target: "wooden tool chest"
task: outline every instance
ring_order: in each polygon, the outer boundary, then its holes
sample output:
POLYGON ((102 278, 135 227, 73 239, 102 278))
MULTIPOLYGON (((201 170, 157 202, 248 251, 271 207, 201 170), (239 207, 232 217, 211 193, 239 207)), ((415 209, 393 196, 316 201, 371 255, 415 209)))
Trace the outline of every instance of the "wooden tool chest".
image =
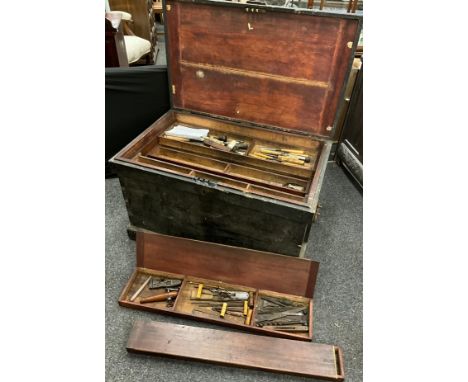
POLYGON ((310 10, 195 0, 169 0, 164 4, 169 78, 172 109, 111 159, 120 180, 131 225, 160 233, 295 256, 303 256, 317 206, 320 190, 331 146, 340 133, 334 128, 361 27, 361 17, 353 14, 332 14, 310 10), (199 140, 170 135, 173 129, 181 126, 198 131, 207 130, 207 136, 199 140))
POLYGON ((136 269, 119 297, 119 304, 126 307, 155 312, 175 315, 229 326, 266 335, 308 341, 312 340, 313 304, 313 296, 319 263, 310 260, 296 258, 248 249, 140 231, 137 234, 137 254, 136 269), (236 294, 236 298, 216 299, 217 291, 236 294), (152 283, 158 284, 152 289, 152 283))

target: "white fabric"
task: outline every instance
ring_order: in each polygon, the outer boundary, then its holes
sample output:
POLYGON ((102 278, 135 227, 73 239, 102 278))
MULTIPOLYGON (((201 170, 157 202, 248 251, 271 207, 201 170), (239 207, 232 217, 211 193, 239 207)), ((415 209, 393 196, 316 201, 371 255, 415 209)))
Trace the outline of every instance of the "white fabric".
POLYGON ((193 128, 179 124, 178 124, 171 129, 165 132, 166 135, 171 136, 193 140, 202 141, 208 135, 209 131, 208 129, 201 129, 193 128))
POLYGON ((125 43, 127 56, 129 64, 137 61, 143 56, 151 51, 151 44, 149 41, 144 39, 137 36, 124 36, 125 43))
POLYGON ((132 18, 131 14, 126 12, 120 11, 110 11, 109 14, 114 15, 121 15, 121 19, 123 20, 130 21, 132 20, 132 18))

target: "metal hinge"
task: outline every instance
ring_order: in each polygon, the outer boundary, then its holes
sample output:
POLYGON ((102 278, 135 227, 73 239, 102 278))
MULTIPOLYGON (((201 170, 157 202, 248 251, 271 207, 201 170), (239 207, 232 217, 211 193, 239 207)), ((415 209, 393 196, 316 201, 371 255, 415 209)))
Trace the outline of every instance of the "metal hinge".
POLYGON ((169 11, 171 10, 171 5, 170 4, 166 4, 166 10, 169 11))
POLYGON ((175 85, 172 85, 172 94, 176 94, 176 89, 175 85))

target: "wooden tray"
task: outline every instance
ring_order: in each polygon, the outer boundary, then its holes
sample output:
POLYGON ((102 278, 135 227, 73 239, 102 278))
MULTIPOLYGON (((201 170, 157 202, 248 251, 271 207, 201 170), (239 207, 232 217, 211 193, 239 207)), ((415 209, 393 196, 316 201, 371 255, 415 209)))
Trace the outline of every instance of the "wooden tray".
POLYGON ((319 263, 313 261, 247 249, 139 231, 137 235, 137 267, 119 297, 119 304, 126 307, 175 315, 224 325, 272 336, 308 341, 312 340, 313 306, 313 295, 319 263), (240 317, 227 315, 223 317, 192 311, 195 306, 191 297, 195 292, 199 283, 203 283, 205 287, 221 287, 226 289, 250 292, 254 297, 253 312, 250 324, 245 323, 245 317, 240 317), (257 326, 257 310, 260 300, 264 297, 282 298, 292 302, 302 304, 308 308, 308 331, 299 333, 284 332, 257 326), (167 307, 166 302, 140 303, 141 299, 158 293, 146 286, 141 293, 134 301, 130 301, 131 297, 150 276, 167 277, 182 280, 182 285, 172 307, 167 307))
POLYGON ((251 335, 242 333, 178 325, 168 323, 136 321, 133 326, 127 345, 127 351, 131 352, 165 356, 240 367, 311 377, 328 380, 339 381, 344 381, 343 357, 341 349, 337 346, 312 343, 298 343, 290 340, 251 335))

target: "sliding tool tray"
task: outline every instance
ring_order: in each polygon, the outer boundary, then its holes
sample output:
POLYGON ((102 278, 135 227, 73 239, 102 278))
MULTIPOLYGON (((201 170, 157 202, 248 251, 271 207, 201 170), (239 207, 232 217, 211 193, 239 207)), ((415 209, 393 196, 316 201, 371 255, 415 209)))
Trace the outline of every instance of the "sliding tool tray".
POLYGON ((319 263, 304 259, 300 259, 247 249, 139 231, 137 235, 137 267, 118 299, 121 306, 143 310, 170 314, 224 325, 272 336, 308 341, 312 340, 313 304, 313 295, 319 263))
POLYGON ((132 226, 160 233, 302 257, 308 240, 312 222, 317 215, 319 195, 332 143, 336 141, 340 133, 335 127, 361 26, 361 17, 353 14, 332 14, 307 10, 223 2, 168 0, 164 6, 172 109, 111 159, 121 184, 132 226), (196 132, 207 131, 199 140, 171 134, 172 129, 182 126, 196 132))
POLYGON ((332 345, 312 343, 300 343, 282 339, 251 335, 244 333, 187 326, 168 323, 136 321, 133 326, 127 344, 127 351, 137 353, 187 359, 224 365, 263 370, 271 372, 284 373, 334 381, 344 381, 343 357, 340 348, 332 345))

